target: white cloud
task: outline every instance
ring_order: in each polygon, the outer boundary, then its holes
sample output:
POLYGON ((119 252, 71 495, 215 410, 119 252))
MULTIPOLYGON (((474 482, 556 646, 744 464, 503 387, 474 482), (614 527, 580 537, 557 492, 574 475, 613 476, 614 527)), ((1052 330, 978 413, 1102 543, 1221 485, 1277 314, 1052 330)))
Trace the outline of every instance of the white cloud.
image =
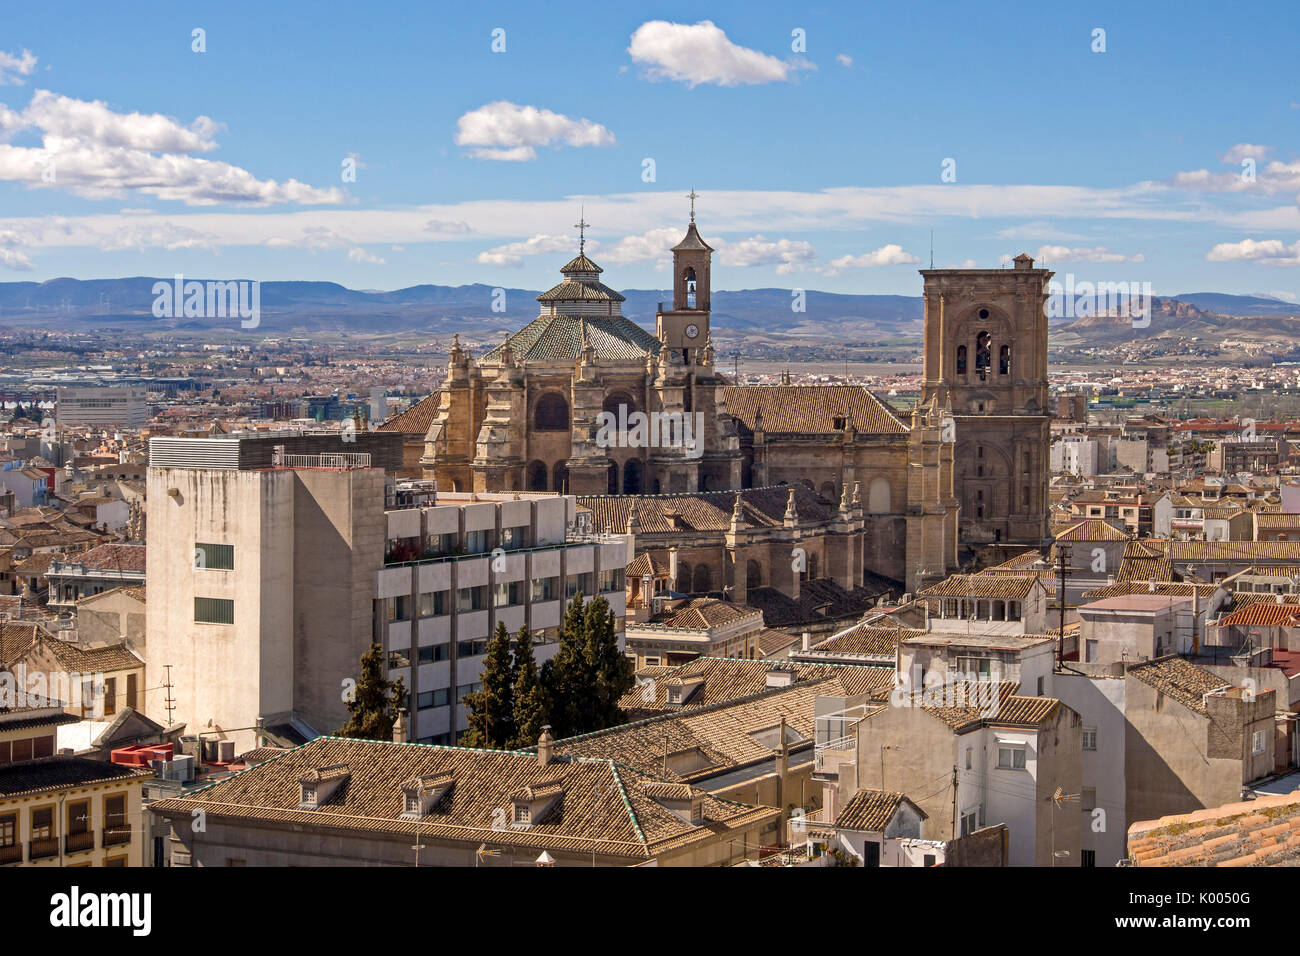
POLYGON ((21 54, 17 54, 0 51, 0 85, 22 85, 24 81, 23 77, 29 76, 34 70, 38 59, 28 49, 23 49, 21 54))
POLYGON ((1300 265, 1300 240, 1288 247, 1282 240, 1272 239, 1258 241, 1249 239, 1234 243, 1217 243, 1206 256, 1207 261, 1220 262, 1235 262, 1250 261, 1279 266, 1293 266, 1300 265))
POLYGON ((1038 220, 998 230, 997 237, 1007 239, 1040 240, 1050 238, 1062 240, 1082 240, 1084 236, 1065 232, 1051 223, 1043 220, 1038 220))
POLYGON ((683 231, 682 227, 663 227, 650 230, 641 234, 623 237, 606 251, 602 252, 602 260, 617 264, 626 264, 650 261, 666 269, 671 254, 669 250, 682 238, 683 231))
POLYGON ((1265 158, 1273 151, 1273 147, 1253 144, 1237 144, 1232 147, 1224 154, 1220 158, 1223 163, 1228 164, 1239 165, 1243 159, 1250 158, 1257 160, 1265 158))
POLYGON ((915 256, 905 252, 898 244, 887 244, 873 251, 856 256, 846 255, 831 261, 828 267, 822 270, 824 274, 833 276, 848 268, 866 268, 919 263, 921 260, 915 256))
POLYGON ((806 267, 816 260, 817 254, 813 246, 808 242, 785 239, 770 241, 760 234, 737 241, 716 240, 713 244, 723 265, 733 267, 744 267, 776 265, 775 273, 785 275, 806 267))
POLYGON ((360 247, 354 247, 348 251, 347 258, 351 261, 356 262, 376 264, 381 265, 386 264, 386 260, 370 253, 360 247))
POLYGON ((643 23, 631 36, 628 52, 634 61, 643 65, 652 79, 667 79, 685 82, 691 87, 706 83, 727 86, 785 81, 798 69, 816 69, 813 65, 801 60, 790 62, 732 43, 723 31, 708 19, 692 25, 656 20, 643 23))
POLYGON ((15 231, 0 229, 0 265, 13 270, 26 271, 32 268, 31 260, 22 247, 26 244, 25 239, 15 231))
POLYGON ((1114 252, 1105 247, 1070 247, 1059 245, 1043 245, 1038 249, 1036 258, 1041 261, 1048 261, 1052 263, 1083 262, 1109 263, 1132 262, 1145 262, 1145 255, 1139 254, 1130 256, 1114 252))
POLYGON ((424 231, 439 234, 463 234, 468 233, 472 230, 467 223, 459 220, 455 221, 448 221, 435 219, 431 219, 425 224, 424 231))
MULTIPOLYGON (((572 237, 539 234, 521 242, 510 243, 487 250, 478 254, 477 261, 481 264, 502 267, 520 267, 523 263, 523 257, 536 255, 557 253, 573 249, 574 241, 572 237)), ((588 242, 588 246, 594 246, 594 243, 588 242)))
POLYGON ((152 152, 175 153, 207 152, 217 148, 213 136, 222 127, 206 116, 199 116, 187 127, 162 114, 114 113, 102 101, 83 101, 37 89, 23 115, 26 124, 40 129, 46 136, 64 140, 92 142, 101 147, 121 147, 152 152))
POLYGON ((38 89, 20 118, 21 126, 13 126, 12 112, 0 105, 0 130, 35 128, 43 134, 41 147, 18 147, 0 143, 0 180, 23 182, 34 188, 66 188, 81 196, 95 199, 140 193, 193 205, 298 203, 306 205, 342 203, 346 195, 339 189, 317 189, 297 181, 260 180, 240 167, 187 154, 215 149, 214 134, 221 126, 202 115, 187 127, 161 114, 114 113, 102 102, 77 100, 38 89))
POLYGON ((518 162, 536 159, 535 147, 563 144, 576 147, 614 145, 614 134, 602 125, 587 119, 574 119, 547 109, 520 105, 505 101, 496 101, 466 113, 458 119, 454 140, 457 145, 474 147, 469 154, 475 158, 518 162))
POLYGON ((850 67, 853 63, 853 58, 847 54, 841 53, 836 55, 836 62, 843 66, 850 67))
POLYGON ((125 225, 101 244, 100 248, 106 251, 114 251, 130 249, 164 248, 168 250, 202 248, 216 253, 220 251, 213 238, 196 230, 168 222, 138 222, 125 225))

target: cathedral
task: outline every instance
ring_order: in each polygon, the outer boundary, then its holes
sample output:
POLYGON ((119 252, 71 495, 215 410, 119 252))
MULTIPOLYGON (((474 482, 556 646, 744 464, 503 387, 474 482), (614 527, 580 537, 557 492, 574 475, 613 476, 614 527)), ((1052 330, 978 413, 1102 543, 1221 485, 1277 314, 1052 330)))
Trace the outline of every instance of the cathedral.
POLYGON ((579 495, 585 503, 606 497, 707 496, 726 491, 800 485, 839 514, 858 514, 853 578, 875 573, 917 590, 957 569, 957 540, 1039 543, 1046 532, 1047 498, 1046 324, 1040 301, 1050 274, 1019 258, 1013 270, 925 270, 925 361, 922 399, 909 415, 900 414, 863 386, 832 385, 738 385, 717 369, 710 328, 711 248, 696 226, 693 197, 690 223, 672 250, 673 299, 669 310, 660 302, 653 335, 622 313, 623 295, 602 281, 603 269, 588 256, 580 236, 577 256, 560 268, 561 282, 539 296, 538 316, 476 359, 454 340, 442 389, 380 428, 407 434, 407 473, 455 491, 545 491, 579 495))

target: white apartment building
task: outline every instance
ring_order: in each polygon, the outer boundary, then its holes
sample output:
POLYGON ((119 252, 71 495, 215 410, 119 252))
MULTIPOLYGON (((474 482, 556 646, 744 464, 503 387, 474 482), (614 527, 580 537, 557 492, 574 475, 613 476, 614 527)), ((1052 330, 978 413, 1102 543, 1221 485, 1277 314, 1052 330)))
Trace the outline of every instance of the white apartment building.
POLYGON ((72 426, 79 425, 141 427, 149 422, 149 411, 146 402, 146 388, 139 386, 88 386, 84 387, 60 387, 57 391, 56 420, 58 426, 72 426))
POLYGON ((189 734, 235 741, 236 752, 254 747, 265 734, 290 743, 334 732, 347 720, 345 694, 360 672, 360 658, 373 642, 384 646, 389 679, 402 677, 410 694, 412 740, 451 741, 465 726, 462 695, 477 686, 487 639, 501 620, 512 633, 525 623, 535 634, 539 664, 552 653, 566 595, 603 593, 622 631, 624 608, 623 572, 632 549, 627 535, 596 538, 579 531, 576 498, 543 494, 439 495, 433 488, 399 488, 391 475, 402 465, 401 435, 359 432, 349 441, 336 434, 152 439, 148 474, 147 711, 187 725, 189 734))

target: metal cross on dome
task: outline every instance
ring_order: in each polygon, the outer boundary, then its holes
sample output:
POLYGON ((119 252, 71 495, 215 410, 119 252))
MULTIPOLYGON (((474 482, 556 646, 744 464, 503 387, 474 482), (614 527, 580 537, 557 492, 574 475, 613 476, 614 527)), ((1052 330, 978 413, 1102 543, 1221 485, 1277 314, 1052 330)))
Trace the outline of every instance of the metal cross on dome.
POLYGON ((579 228, 580 232, 580 255, 584 254, 585 246, 585 228, 591 224, 585 221, 584 213, 581 211, 582 207, 580 207, 580 219, 579 223, 575 224, 575 228, 579 228))
POLYGON ((690 218, 691 222, 694 222, 695 216, 695 199, 698 198, 698 194, 693 190, 688 194, 687 198, 689 198, 691 203, 690 214, 690 218))

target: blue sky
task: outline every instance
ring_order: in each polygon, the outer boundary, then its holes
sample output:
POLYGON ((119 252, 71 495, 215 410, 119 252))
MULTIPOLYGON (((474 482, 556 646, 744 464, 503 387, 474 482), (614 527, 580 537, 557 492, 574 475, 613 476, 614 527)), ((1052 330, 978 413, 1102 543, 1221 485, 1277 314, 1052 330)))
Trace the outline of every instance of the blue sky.
POLYGON ((979 4, 874 5, 737 3, 630 5, 235 4, 24 4, 6 10, 0 43, 0 281, 175 274, 212 278, 327 279, 356 288, 395 288, 422 283, 547 287, 576 244, 574 227, 584 206, 592 253, 616 288, 666 286, 666 251, 686 226, 688 190, 697 189, 700 230, 717 249, 715 288, 802 287, 834 291, 918 294, 933 229, 936 265, 992 267, 1023 250, 1080 279, 1150 281, 1156 294, 1214 290, 1294 298, 1300 291, 1300 7, 1089 3, 1085 9, 979 4), (495 29, 504 30, 504 52, 492 52, 495 29), (356 159, 354 182, 343 177, 347 157, 356 159), (195 28, 202 28, 205 52, 193 51, 195 28))

